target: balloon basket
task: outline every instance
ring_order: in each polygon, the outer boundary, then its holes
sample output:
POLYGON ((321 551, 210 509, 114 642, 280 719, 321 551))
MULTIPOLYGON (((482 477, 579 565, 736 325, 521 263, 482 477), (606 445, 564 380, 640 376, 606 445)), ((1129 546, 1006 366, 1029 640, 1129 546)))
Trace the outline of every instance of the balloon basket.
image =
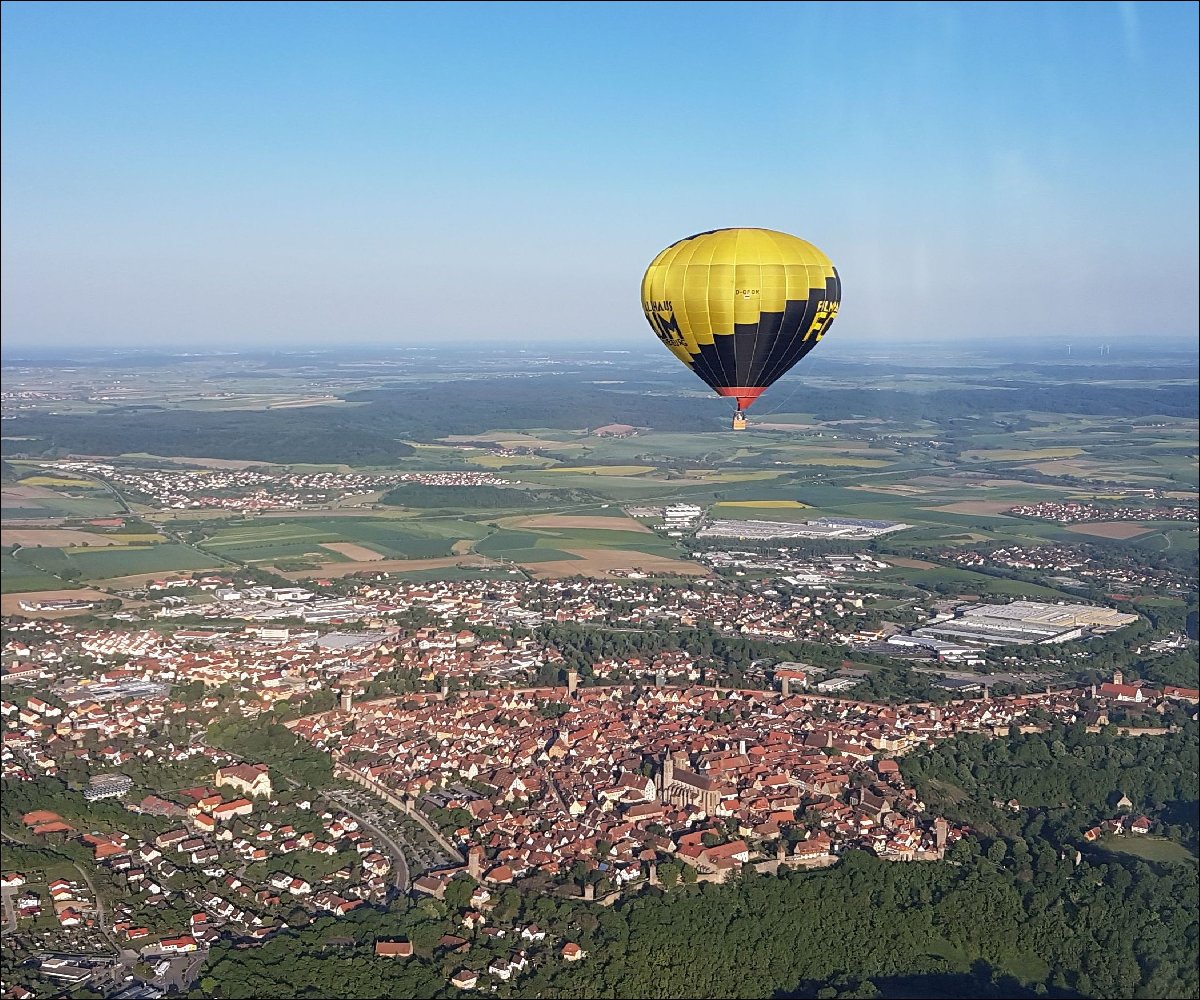
POLYGON ((736 431, 746 430, 747 422, 742 412, 739 411, 734 414, 732 422, 732 429, 736 431))

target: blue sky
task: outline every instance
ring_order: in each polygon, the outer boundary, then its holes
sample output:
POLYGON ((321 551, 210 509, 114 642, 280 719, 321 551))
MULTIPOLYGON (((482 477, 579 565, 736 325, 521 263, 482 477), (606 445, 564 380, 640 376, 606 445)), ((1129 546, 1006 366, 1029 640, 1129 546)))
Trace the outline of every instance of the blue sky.
POLYGON ((626 343, 652 337, 637 302, 641 272, 659 250, 680 237, 711 228, 748 224, 789 231, 823 248, 843 275, 844 305, 829 341, 1023 336, 1100 341, 1194 334, 1197 324, 1197 7, 1194 3, 870 4, 670 3, 536 4, 37 4, 3 4, 3 323, 6 343, 22 345, 304 346, 468 340, 626 343))

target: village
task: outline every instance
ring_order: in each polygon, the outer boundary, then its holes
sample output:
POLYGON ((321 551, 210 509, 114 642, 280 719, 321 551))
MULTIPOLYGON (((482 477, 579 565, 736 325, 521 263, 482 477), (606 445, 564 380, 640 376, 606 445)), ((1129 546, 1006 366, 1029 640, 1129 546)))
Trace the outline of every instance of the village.
POLYGON ((1185 593, 1194 582, 1187 574, 1178 569, 1152 566, 1126 561, 1111 565, 1100 563, 1088 547, 1050 544, 1034 546, 1010 544, 983 549, 951 548, 936 550, 931 556, 968 569, 998 568, 1039 572, 1046 575, 1050 582, 1075 587, 1101 586, 1128 592, 1161 590, 1171 593, 1185 593))
POLYGON ((1200 514, 1195 506, 1180 504, 1151 507, 1125 506, 1108 506, 1082 501, 1042 501, 1013 506, 1009 512, 1016 515, 1065 523, 1079 523, 1093 521, 1133 521, 1142 520, 1197 521, 1200 514))
POLYGON ((164 510, 218 509, 237 512, 251 512, 265 510, 294 510, 374 495, 402 483, 414 483, 430 486, 507 486, 513 483, 492 473, 467 471, 390 473, 382 474, 339 472, 300 473, 270 473, 248 469, 196 469, 128 467, 97 462, 63 461, 54 467, 63 472, 74 472, 101 479, 141 500, 164 510))

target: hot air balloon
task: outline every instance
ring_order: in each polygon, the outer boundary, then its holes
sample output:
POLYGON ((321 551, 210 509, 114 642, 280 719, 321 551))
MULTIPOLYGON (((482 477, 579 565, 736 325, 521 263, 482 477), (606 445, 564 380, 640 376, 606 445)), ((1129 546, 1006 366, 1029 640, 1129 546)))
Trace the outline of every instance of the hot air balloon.
POLYGON ((755 228, 731 228, 700 233, 671 244, 650 263, 642 282, 642 306, 655 335, 684 363, 720 395, 736 399, 733 429, 745 428, 744 411, 772 384, 812 350, 823 337, 837 314, 841 293, 840 277, 828 258, 812 244, 785 233, 755 228))

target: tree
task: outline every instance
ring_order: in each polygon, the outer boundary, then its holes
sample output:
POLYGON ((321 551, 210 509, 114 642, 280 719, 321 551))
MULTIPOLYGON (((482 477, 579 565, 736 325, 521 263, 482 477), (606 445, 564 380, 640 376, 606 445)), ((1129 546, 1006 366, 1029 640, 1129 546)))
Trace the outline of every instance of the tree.
POLYGON ((456 875, 446 887, 444 900, 447 906, 452 910, 461 910, 469 907, 471 898, 478 884, 474 878, 466 875, 456 875))

